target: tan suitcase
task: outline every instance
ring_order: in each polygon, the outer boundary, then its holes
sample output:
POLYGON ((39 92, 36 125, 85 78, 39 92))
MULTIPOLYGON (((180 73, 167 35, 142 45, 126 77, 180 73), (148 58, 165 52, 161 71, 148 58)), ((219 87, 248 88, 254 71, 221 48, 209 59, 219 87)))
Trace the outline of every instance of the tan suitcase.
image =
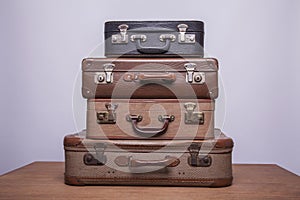
POLYGON ((89 99, 87 106, 87 138, 94 139, 164 139, 208 139, 214 137, 213 131, 214 127, 214 100, 206 99, 132 99, 128 100, 122 99, 89 99))
POLYGON ((216 139, 208 140, 175 140, 171 141, 163 140, 95 140, 85 139, 85 133, 66 136, 64 140, 65 156, 65 183, 72 185, 162 185, 197 186, 218 187, 231 185, 232 181, 232 165, 231 154, 233 146, 233 142, 231 138, 227 137, 218 130, 215 130, 216 139))

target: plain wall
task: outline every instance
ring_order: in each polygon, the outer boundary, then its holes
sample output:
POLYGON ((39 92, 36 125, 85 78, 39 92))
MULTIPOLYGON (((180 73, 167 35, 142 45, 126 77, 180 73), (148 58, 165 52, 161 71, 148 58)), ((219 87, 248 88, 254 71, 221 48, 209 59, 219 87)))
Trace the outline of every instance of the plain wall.
MULTIPOLYGON (((233 156, 234 163, 275 163, 299 175, 300 169, 299 143, 300 139, 299 114, 300 84, 298 59, 300 55, 300 1, 294 0, 223 0, 156 1, 112 0, 108 1, 90 0, 85 1, 39 0, 1 0, 0 5, 0 46, 1 70, 0 74, 1 104, 0 174, 4 173, 34 161, 64 161, 63 136, 85 127, 83 122, 78 122, 73 118, 81 112, 74 109, 73 102, 85 102, 80 96, 80 86, 78 78, 82 58, 87 57, 94 48, 103 42, 103 23, 108 20, 157 20, 196 19, 205 21, 205 44, 207 55, 218 58, 224 91, 218 100, 218 108, 227 110, 223 130, 236 141, 233 156)), ((218 119, 218 123, 221 127, 223 120, 218 119)))

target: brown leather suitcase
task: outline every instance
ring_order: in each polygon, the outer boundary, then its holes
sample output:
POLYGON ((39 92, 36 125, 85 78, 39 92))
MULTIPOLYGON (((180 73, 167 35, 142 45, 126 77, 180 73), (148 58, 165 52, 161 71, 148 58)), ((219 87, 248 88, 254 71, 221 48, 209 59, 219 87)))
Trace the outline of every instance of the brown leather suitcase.
POLYGON ((86 139, 84 133, 66 136, 64 140, 65 158, 65 183, 72 185, 162 185, 195 186, 219 187, 232 185, 232 158, 231 154, 233 147, 233 143, 232 139, 226 136, 216 129, 216 139, 208 140, 175 140, 171 141, 161 140, 95 140, 86 139))
POLYGON ((214 100, 206 99, 89 99, 87 105, 87 137, 91 139, 160 139, 208 139, 214 137, 213 131, 214 129, 214 100))
POLYGON ((85 58, 82 63, 83 78, 82 91, 83 97, 88 98, 122 98, 126 99, 131 98, 163 98, 167 99, 180 98, 197 98, 214 99, 218 97, 218 63, 216 59, 210 58, 191 58, 187 59, 181 58, 120 58, 116 59, 104 58, 85 58))

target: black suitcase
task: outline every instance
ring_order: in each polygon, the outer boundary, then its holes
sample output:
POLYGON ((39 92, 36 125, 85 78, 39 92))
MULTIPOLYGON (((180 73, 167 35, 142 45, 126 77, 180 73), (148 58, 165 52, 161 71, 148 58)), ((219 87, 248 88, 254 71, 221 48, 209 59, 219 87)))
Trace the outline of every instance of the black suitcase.
POLYGON ((105 23, 105 56, 110 57, 140 57, 138 56, 147 57, 203 57, 204 51, 203 52, 204 42, 204 23, 200 21, 110 21, 105 23))

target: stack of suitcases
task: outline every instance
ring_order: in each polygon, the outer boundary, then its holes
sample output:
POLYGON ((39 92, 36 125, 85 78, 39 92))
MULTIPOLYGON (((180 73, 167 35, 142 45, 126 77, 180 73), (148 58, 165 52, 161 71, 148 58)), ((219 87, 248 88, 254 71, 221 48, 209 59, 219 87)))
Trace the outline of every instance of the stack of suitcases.
POLYGON ((215 113, 215 100, 218 96, 218 61, 213 58, 204 58, 204 24, 200 21, 112 21, 105 23, 105 58, 85 58, 82 63, 82 96, 87 99, 87 126, 86 130, 76 134, 68 135, 64 138, 65 160, 65 183, 72 185, 116 185, 120 184, 133 185, 174 185, 218 187, 232 185, 232 158, 233 140, 214 127, 215 113))

